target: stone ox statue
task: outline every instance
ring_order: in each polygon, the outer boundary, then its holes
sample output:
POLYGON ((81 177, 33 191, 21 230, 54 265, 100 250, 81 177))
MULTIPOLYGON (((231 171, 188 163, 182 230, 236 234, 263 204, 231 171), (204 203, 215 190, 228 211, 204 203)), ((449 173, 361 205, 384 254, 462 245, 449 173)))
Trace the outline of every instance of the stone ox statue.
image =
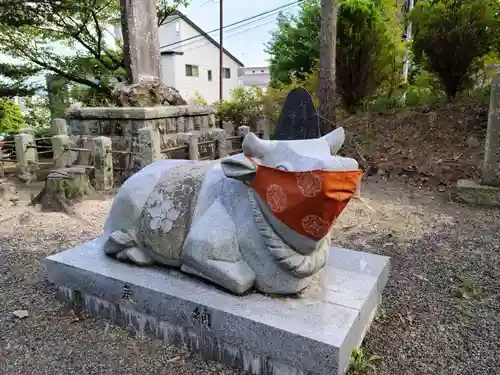
POLYGON ((356 160, 335 155, 344 141, 344 130, 339 128, 318 139, 283 141, 262 140, 250 132, 242 143, 243 153, 215 161, 162 160, 150 164, 128 179, 119 190, 110 211, 104 230, 105 243, 104 250, 107 255, 143 266, 156 264, 178 267, 184 272, 206 279, 236 294, 242 294, 254 287, 259 292, 279 294, 295 294, 310 285, 314 277, 326 264, 332 224, 355 192, 361 175, 356 160))

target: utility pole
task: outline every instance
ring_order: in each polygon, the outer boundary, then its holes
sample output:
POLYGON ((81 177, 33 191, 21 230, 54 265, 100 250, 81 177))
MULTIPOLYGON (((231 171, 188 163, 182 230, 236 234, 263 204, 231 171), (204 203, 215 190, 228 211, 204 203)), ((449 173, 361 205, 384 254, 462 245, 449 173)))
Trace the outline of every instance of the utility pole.
POLYGON ((223 58, 224 54, 223 45, 223 0, 220 0, 220 28, 219 32, 220 44, 220 57, 219 78, 220 76, 219 85, 219 100, 222 101, 223 99, 223 58))
POLYGON ((336 98, 336 37, 338 4, 338 0, 321 0, 322 16, 321 22, 320 45, 320 65, 319 80, 318 97, 319 101, 320 129, 322 136, 332 130, 335 126, 336 98))

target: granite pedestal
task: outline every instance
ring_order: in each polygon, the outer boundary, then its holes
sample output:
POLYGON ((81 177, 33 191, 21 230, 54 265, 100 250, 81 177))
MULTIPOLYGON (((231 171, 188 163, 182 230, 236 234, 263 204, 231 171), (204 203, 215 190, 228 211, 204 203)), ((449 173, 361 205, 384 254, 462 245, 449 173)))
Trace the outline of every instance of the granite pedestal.
POLYGON ((280 375, 345 374, 352 349, 360 344, 375 315, 389 272, 389 258, 377 255, 336 248, 330 250, 329 262, 315 284, 300 298, 265 296, 257 293, 237 297, 202 280, 183 274, 177 270, 161 268, 141 268, 106 257, 101 250, 102 239, 98 239, 46 258, 49 279, 58 286, 59 298, 81 304, 83 308, 92 314, 111 319, 121 325, 132 326, 140 333, 151 334, 167 343, 184 346, 206 359, 216 360, 237 368, 241 368, 258 375, 280 375))

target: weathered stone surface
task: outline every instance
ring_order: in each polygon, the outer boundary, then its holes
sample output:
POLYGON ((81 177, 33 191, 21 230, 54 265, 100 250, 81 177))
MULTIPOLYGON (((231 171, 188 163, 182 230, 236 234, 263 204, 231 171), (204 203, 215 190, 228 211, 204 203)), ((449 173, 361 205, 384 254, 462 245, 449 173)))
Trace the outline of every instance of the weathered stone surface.
POLYGON ((482 181, 483 185, 500 186, 500 74, 498 74, 492 79, 490 101, 488 116, 488 122, 485 146, 482 181))
POLYGON ((155 0, 120 0, 121 14, 121 20, 123 39, 123 46, 128 83, 132 84, 159 80, 160 76, 160 62, 159 41, 157 23, 157 9, 155 0))
POLYGON ((296 88, 289 93, 285 101, 284 106, 279 118, 274 137, 277 140, 286 140, 309 139, 319 138, 321 134, 320 131, 318 114, 313 102, 311 95, 303 88, 296 88))
POLYGON ((456 193, 458 200, 467 203, 475 204, 479 205, 492 206, 500 207, 500 187, 493 186, 483 185, 478 182, 470 180, 459 180, 457 183, 457 191, 456 193))
POLYGON ((36 179, 35 171, 36 167, 37 157, 36 150, 32 148, 28 148, 29 145, 34 145, 35 141, 33 133, 29 132, 24 132, 14 136, 15 144, 16 156, 18 164, 19 173, 18 178, 24 182, 28 182, 36 179))
POLYGON ((139 151, 141 160, 140 164, 142 168, 143 167, 156 161, 162 159, 161 150, 161 141, 160 134, 158 130, 154 128, 144 128, 139 130, 139 135, 138 139, 139 143, 139 151))
POLYGON ((15 184, 8 180, 0 177, 0 207, 9 206, 16 203, 19 199, 19 198, 15 184))
POLYGON ((113 172, 113 160, 111 152, 112 140, 107 137, 100 136, 92 139, 93 146, 92 147, 92 159, 95 172, 95 179, 94 183, 97 190, 102 191, 108 190, 112 188, 114 183, 113 172))
POLYGON ((142 108, 140 107, 97 107, 73 108, 66 110, 66 117, 70 119, 70 126, 73 132, 78 123, 71 121, 76 119, 85 120, 97 119, 106 120, 104 119, 119 120, 146 119, 155 119, 172 117, 214 114, 216 110, 215 106, 211 105, 183 105, 179 106, 147 107, 142 108))
MULTIPOLYGON (((242 294, 252 287, 261 292, 280 294, 294 294, 311 285, 314 276, 320 272, 326 261, 326 254, 329 244, 329 234, 325 232, 315 239, 304 236, 282 223, 256 195, 248 184, 255 177, 256 167, 248 158, 259 158, 262 165, 276 168, 285 166, 287 170, 304 172, 319 169, 335 171, 355 170, 359 167, 354 159, 332 156, 342 144, 344 137, 343 129, 338 129, 320 139, 285 142, 262 140, 250 133, 243 144, 244 153, 227 158, 208 167, 202 162, 178 165, 171 160, 160 161, 150 164, 129 179, 120 189, 115 199, 105 226, 105 236, 117 231, 122 231, 135 239, 137 247, 161 264, 180 266, 182 270, 204 278, 238 294, 242 294), (188 208, 193 210, 186 222, 176 223, 182 212, 187 216, 188 208), (145 221, 140 218, 145 215, 155 217, 145 221), (175 234, 177 240, 165 240, 175 234)), ((189 159, 197 159, 199 138, 211 140, 210 132, 193 132, 180 135, 182 140, 189 145, 189 159)), ((249 127, 240 127, 243 134, 249 127)))
POLYGON ((51 125, 51 129, 53 134, 56 135, 68 135, 68 129, 67 124, 65 119, 61 118, 56 118, 52 120, 51 125))
POLYGON ((92 170, 88 170, 84 167, 70 167, 52 170, 46 179, 45 187, 35 201, 40 202, 43 210, 62 212, 68 212, 68 208, 94 192, 90 179, 89 174, 92 170))
POLYGON ((137 268, 132 265, 115 261, 102 253, 102 239, 97 239, 72 249, 50 256, 46 261, 49 279, 59 287, 58 297, 65 300, 78 301, 90 313, 112 319, 120 324, 157 337, 166 343, 184 346, 208 359, 217 360, 257 375, 339 375, 345 373, 351 350, 360 344, 374 317, 389 271, 389 261, 386 257, 337 248, 330 249, 328 264, 313 286, 298 298, 275 298, 258 294, 236 297, 199 279, 189 277, 171 268, 137 268))
POLYGON ((173 106, 186 105, 187 103, 180 95, 176 89, 162 84, 158 81, 153 82, 144 82, 127 85, 117 85, 112 93, 112 97, 115 103, 120 107, 148 107, 172 105, 173 106))
MULTIPOLYGON (((72 165, 73 157, 72 153, 68 150, 71 146, 70 136, 63 134, 57 134, 51 138, 53 154, 55 168, 63 168, 68 167, 72 165)), ((76 153, 75 158, 78 164, 82 164, 77 161, 80 157, 80 153, 76 153)), ((85 142, 81 137, 80 140, 82 148, 85 142)))

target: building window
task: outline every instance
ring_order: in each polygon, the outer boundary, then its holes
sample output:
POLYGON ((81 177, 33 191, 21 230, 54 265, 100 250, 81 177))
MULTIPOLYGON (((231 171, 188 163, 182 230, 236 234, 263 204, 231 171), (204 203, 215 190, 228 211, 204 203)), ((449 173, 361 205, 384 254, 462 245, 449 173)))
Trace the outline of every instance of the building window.
POLYGON ((212 70, 208 70, 207 73, 208 77, 208 81, 212 81, 212 70))
POLYGON ((199 67, 196 65, 190 65, 186 64, 185 67, 186 76, 191 77, 198 77, 199 75, 199 67))
POLYGON ((231 73, 230 68, 223 68, 223 77, 227 79, 230 79, 231 77, 231 73))

